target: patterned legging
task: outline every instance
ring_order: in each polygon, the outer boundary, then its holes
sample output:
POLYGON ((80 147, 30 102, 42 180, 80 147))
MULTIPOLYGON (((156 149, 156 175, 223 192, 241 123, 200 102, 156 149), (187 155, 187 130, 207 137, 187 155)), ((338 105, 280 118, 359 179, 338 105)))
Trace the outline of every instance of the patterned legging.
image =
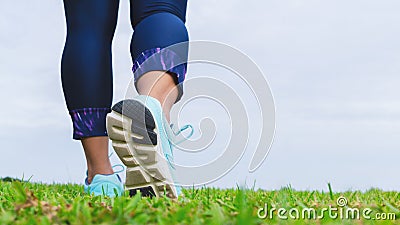
MULTIPOLYGON (((62 84, 66 103, 72 119, 74 129, 73 138, 78 139, 94 136, 106 136, 105 118, 111 107, 113 87, 112 80, 112 60, 111 47, 117 21, 119 4, 119 0, 64 0, 64 4, 67 27, 67 37, 62 57, 61 72, 62 84)), ((133 64, 133 69, 135 81, 146 72, 156 70, 166 71, 174 77, 177 84, 182 83, 185 77, 187 56, 188 52, 187 43, 175 51, 165 48, 174 44, 188 41, 188 35, 185 23, 187 0, 130 0, 131 22, 134 31, 130 47, 133 64)), ((182 88, 180 84, 178 101, 182 93, 182 88)))

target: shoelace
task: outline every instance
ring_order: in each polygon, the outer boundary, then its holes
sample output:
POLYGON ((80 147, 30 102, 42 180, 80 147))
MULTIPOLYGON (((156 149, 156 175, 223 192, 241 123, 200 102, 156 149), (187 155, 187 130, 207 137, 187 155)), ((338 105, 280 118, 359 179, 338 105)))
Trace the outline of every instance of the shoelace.
MULTIPOLYGON (((115 173, 120 173, 124 171, 125 171, 125 167, 121 164, 115 164, 111 166, 113 167, 112 168, 114 172, 115 173), (116 171, 113 169, 117 167, 120 167, 121 169, 116 171)), ((109 155, 109 158, 111 158, 111 156, 115 153, 113 152, 112 151, 109 155)))
MULTIPOLYGON (((192 136, 194 132, 194 128, 191 124, 187 124, 178 129, 179 130, 174 131, 174 124, 171 124, 170 127, 165 127, 164 129, 166 132, 169 143, 171 150, 171 154, 173 155, 165 154, 166 158, 172 168, 175 169, 174 165, 173 154, 173 147, 187 140, 192 136), (182 132, 190 128, 191 129, 190 133, 188 135, 184 136, 182 132)), ((165 123, 163 124, 169 124, 164 121, 165 123)))
POLYGON ((174 130, 174 124, 170 124, 170 129, 165 129, 167 134, 168 139, 172 145, 176 146, 186 141, 191 137, 193 136, 194 130, 193 126, 191 124, 187 124, 176 130, 174 130), (188 129, 189 129, 191 130, 189 134, 185 136, 182 132, 188 129))

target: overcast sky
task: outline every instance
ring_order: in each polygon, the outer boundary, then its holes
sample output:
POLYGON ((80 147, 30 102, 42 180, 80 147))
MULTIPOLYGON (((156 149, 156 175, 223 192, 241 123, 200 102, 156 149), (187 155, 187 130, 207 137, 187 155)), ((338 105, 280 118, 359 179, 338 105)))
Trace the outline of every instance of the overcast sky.
MULTIPOLYGON (((270 84, 276 103, 276 136, 269 155, 260 168, 254 173, 248 173, 247 169, 251 156, 250 150, 236 167, 226 176, 210 185, 221 187, 231 187, 246 182, 250 187, 255 179, 257 187, 271 189, 289 185, 297 189, 309 189, 326 190, 329 181, 335 190, 379 188, 387 190, 400 190, 399 173, 400 143, 400 13, 400 2, 396 0, 337 0, 333 1, 317 0, 242 1, 236 0, 203 0, 189 2, 187 18, 187 25, 191 40, 211 40, 226 43, 242 51, 251 57, 263 71, 270 84)), ((65 26, 62 1, 46 0, 0 1, 0 95, 2 106, 0 113, 0 140, 2 144, 0 159, 0 176, 27 177, 33 176, 32 180, 46 182, 67 182, 82 183, 85 176, 86 165, 80 143, 72 140, 72 127, 62 94, 60 78, 60 62, 65 36, 65 26)), ((122 99, 131 75, 131 60, 129 54, 129 44, 132 31, 130 27, 128 1, 122 0, 120 7, 119 21, 113 44, 114 80, 114 102, 122 99)), ((118 162, 117 156, 112 156, 113 162, 118 162)))

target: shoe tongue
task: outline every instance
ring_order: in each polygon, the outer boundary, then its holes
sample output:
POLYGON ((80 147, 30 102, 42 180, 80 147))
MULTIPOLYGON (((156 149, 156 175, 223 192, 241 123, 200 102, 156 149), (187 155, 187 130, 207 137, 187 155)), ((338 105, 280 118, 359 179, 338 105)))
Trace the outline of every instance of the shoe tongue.
POLYGON ((186 125, 181 128, 176 127, 172 125, 167 128, 165 128, 168 135, 171 139, 171 141, 174 145, 178 145, 185 141, 186 141, 191 137, 193 133, 193 129, 191 125, 186 125), (192 129, 192 130, 190 134, 185 136, 183 133, 184 130, 188 129, 188 128, 192 129))

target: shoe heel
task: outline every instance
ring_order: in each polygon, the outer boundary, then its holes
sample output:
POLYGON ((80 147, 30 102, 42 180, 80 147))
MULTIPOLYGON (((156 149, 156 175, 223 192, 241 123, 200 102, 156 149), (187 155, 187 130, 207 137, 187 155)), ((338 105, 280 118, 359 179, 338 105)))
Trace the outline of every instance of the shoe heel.
POLYGON ((170 175, 166 174, 160 172, 160 165, 164 168, 168 167, 157 151, 157 133, 154 119, 150 111, 140 102, 133 100, 123 100, 112 107, 112 112, 108 114, 106 124, 109 137, 111 139, 113 148, 125 166, 127 166, 126 173, 126 183, 125 185, 131 196, 140 191, 143 196, 161 196, 165 192, 168 197, 176 198, 176 194, 170 184, 164 183, 170 175))

